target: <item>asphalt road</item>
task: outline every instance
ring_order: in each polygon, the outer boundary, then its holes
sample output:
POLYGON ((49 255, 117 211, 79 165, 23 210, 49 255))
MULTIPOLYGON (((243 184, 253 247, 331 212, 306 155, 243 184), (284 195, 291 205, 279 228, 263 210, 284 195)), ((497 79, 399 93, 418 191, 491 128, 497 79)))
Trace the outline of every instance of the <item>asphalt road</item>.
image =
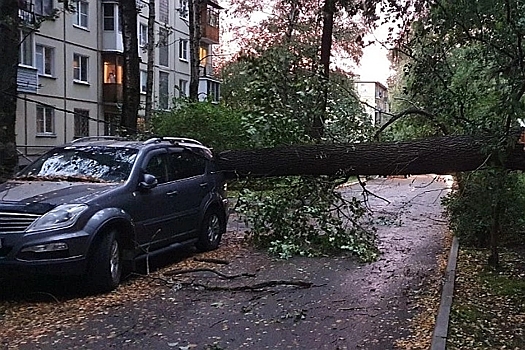
MULTIPOLYGON (((0 293, 0 349, 112 349, 339 349, 394 349, 408 336, 412 320, 423 311, 415 302, 416 296, 424 292, 439 275, 439 257, 448 250, 445 241, 446 224, 441 215, 440 198, 447 193, 448 183, 440 176, 416 176, 408 178, 378 178, 367 182, 369 205, 374 214, 382 254, 378 261, 370 264, 362 264, 348 257, 275 259, 244 244, 242 239, 243 225, 232 219, 221 248, 211 253, 197 255, 193 252, 180 252, 181 256, 147 277, 133 277, 115 292, 99 296, 80 296, 70 292, 67 286, 28 286, 15 293, 0 293), (167 273, 175 269, 210 269, 228 275, 243 275, 233 279, 224 279, 211 271, 198 271, 172 276, 167 273), (272 281, 294 281, 297 285, 271 285, 255 291, 245 287, 272 281), (194 257, 228 260, 228 265, 197 262, 194 257)), ((344 195, 362 197, 362 190, 358 184, 342 188, 344 195)))

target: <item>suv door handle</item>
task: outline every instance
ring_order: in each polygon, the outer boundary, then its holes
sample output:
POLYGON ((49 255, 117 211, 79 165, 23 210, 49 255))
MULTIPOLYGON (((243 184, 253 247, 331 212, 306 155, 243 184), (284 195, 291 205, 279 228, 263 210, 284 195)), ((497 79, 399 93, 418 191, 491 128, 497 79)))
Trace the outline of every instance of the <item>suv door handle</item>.
POLYGON ((168 196, 173 196, 178 194, 178 191, 176 190, 168 192, 165 194, 168 196))
POLYGON ((201 183, 199 186, 202 188, 207 188, 208 187, 208 183, 207 182, 205 183, 201 183))

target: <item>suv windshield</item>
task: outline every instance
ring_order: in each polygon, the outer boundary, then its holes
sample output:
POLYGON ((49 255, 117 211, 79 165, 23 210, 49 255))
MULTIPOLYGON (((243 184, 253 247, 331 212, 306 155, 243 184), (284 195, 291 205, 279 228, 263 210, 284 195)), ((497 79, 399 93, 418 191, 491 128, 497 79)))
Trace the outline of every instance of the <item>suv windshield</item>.
POLYGON ((124 182, 129 176, 138 151, 137 149, 129 148, 124 148, 91 146, 89 147, 67 147, 54 150, 44 155, 17 175, 16 179, 30 179, 53 180, 60 179, 81 181, 104 182, 124 182))

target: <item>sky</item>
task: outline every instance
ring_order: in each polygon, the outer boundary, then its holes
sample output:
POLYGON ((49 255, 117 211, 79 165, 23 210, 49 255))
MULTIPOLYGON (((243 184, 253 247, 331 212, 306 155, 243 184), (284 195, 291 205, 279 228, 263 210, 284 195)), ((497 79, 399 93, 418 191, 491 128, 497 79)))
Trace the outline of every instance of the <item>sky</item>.
POLYGON ((386 25, 376 29, 372 34, 365 36, 364 41, 374 40, 376 43, 363 49, 363 55, 359 65, 354 72, 359 75, 361 81, 378 81, 387 87, 387 79, 392 73, 390 69, 390 62, 388 59, 388 50, 378 42, 385 40, 388 32, 388 28, 386 25))

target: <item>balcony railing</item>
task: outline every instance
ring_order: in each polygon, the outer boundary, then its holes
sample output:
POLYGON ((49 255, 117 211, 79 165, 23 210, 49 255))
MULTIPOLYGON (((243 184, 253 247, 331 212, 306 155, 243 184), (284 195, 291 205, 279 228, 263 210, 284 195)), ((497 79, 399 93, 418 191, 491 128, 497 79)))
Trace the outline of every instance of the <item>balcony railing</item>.
POLYGON ((19 17, 22 23, 22 24, 29 25, 34 25, 36 22, 36 15, 34 11, 33 6, 34 6, 32 2, 21 0, 18 1, 19 5, 19 17))

